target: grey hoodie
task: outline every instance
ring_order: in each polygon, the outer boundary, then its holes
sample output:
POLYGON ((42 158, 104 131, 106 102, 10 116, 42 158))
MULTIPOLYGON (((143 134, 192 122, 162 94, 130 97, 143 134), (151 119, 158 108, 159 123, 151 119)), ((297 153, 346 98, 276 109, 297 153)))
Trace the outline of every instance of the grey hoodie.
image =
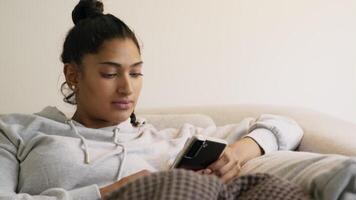
POLYGON ((303 134, 302 129, 292 120, 284 117, 272 115, 262 115, 257 119, 247 118, 239 123, 218 127, 213 126, 203 129, 186 123, 179 129, 172 129, 156 130, 151 124, 141 122, 138 127, 133 127, 128 120, 115 126, 97 129, 87 128, 79 123, 67 118, 64 114, 54 107, 48 107, 39 113, 33 115, 13 114, 0 116, 0 200, 15 199, 36 199, 40 200, 51 199, 67 200, 72 199, 83 199, 88 200, 101 198, 99 188, 119 180, 124 177, 144 169, 155 171, 168 170, 174 159, 183 147, 186 140, 193 135, 200 134, 225 139, 230 144, 243 137, 251 137, 268 153, 278 150, 294 150, 300 142, 303 134))

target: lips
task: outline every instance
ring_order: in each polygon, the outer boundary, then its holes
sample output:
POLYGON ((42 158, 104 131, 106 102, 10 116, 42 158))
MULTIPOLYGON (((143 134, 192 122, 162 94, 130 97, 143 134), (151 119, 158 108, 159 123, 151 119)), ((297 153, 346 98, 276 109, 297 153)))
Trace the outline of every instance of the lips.
POLYGON ((115 108, 119 109, 124 110, 131 108, 131 107, 133 103, 133 101, 127 100, 119 100, 117 101, 113 101, 112 104, 115 108))

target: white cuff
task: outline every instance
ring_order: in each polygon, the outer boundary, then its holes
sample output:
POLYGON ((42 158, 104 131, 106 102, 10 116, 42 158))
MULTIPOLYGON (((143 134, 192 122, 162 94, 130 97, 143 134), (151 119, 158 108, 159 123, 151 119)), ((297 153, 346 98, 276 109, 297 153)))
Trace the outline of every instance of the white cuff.
POLYGON ((270 131, 266 129, 260 128, 254 130, 253 131, 243 137, 249 137, 256 141, 261 148, 263 149, 265 155, 271 152, 279 150, 278 149, 278 145, 277 140, 274 134, 270 131))

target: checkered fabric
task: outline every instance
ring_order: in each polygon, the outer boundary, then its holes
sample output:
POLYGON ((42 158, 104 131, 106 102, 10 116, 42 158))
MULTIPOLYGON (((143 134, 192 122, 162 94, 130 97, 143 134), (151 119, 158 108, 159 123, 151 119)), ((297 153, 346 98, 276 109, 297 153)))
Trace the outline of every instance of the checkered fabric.
POLYGON ((308 199, 307 197, 299 187, 289 182, 267 174, 258 174, 242 176, 235 179, 226 184, 225 184, 215 176, 211 175, 203 175, 187 170, 178 169, 169 171, 154 173, 148 176, 142 177, 125 185, 120 189, 115 191, 108 196, 106 200, 164 200, 193 200, 197 199, 202 200, 258 200, 303 200, 308 199))

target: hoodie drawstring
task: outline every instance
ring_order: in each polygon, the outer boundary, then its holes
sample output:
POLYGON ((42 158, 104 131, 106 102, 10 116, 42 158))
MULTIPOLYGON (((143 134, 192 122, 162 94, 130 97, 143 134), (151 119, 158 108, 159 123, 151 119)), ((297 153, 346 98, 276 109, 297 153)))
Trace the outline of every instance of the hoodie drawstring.
POLYGON ((114 144, 115 142, 116 146, 120 146, 122 148, 122 152, 123 154, 120 167, 118 171, 117 180, 120 180, 122 175, 123 168, 125 164, 126 160, 127 153, 126 149, 124 145, 119 143, 118 140, 118 136, 120 129, 121 128, 117 127, 113 130, 114 132, 114 144))
POLYGON ((80 139, 82 143, 82 148, 84 152, 85 159, 85 163, 88 164, 90 163, 89 153, 88 150, 88 146, 84 137, 78 133, 78 132, 72 120, 67 120, 67 121, 71 127, 73 129, 75 133, 80 139), (84 145, 84 149, 83 147, 84 145))
MULTIPOLYGON (((126 149, 124 145, 118 142, 118 135, 120 130, 119 125, 117 127, 113 129, 114 135, 113 143, 118 147, 121 147, 121 152, 117 153, 118 154, 122 154, 122 159, 120 155, 121 162, 118 169, 117 176, 117 180, 119 180, 122 178, 122 174, 124 166, 126 161, 127 153, 126 149)), ((89 155, 88 146, 85 138, 81 135, 79 133, 76 127, 71 119, 69 119, 66 121, 74 131, 75 135, 79 137, 81 141, 82 145, 82 149, 84 152, 85 161, 84 161, 86 164, 90 164, 90 159, 89 155)))

